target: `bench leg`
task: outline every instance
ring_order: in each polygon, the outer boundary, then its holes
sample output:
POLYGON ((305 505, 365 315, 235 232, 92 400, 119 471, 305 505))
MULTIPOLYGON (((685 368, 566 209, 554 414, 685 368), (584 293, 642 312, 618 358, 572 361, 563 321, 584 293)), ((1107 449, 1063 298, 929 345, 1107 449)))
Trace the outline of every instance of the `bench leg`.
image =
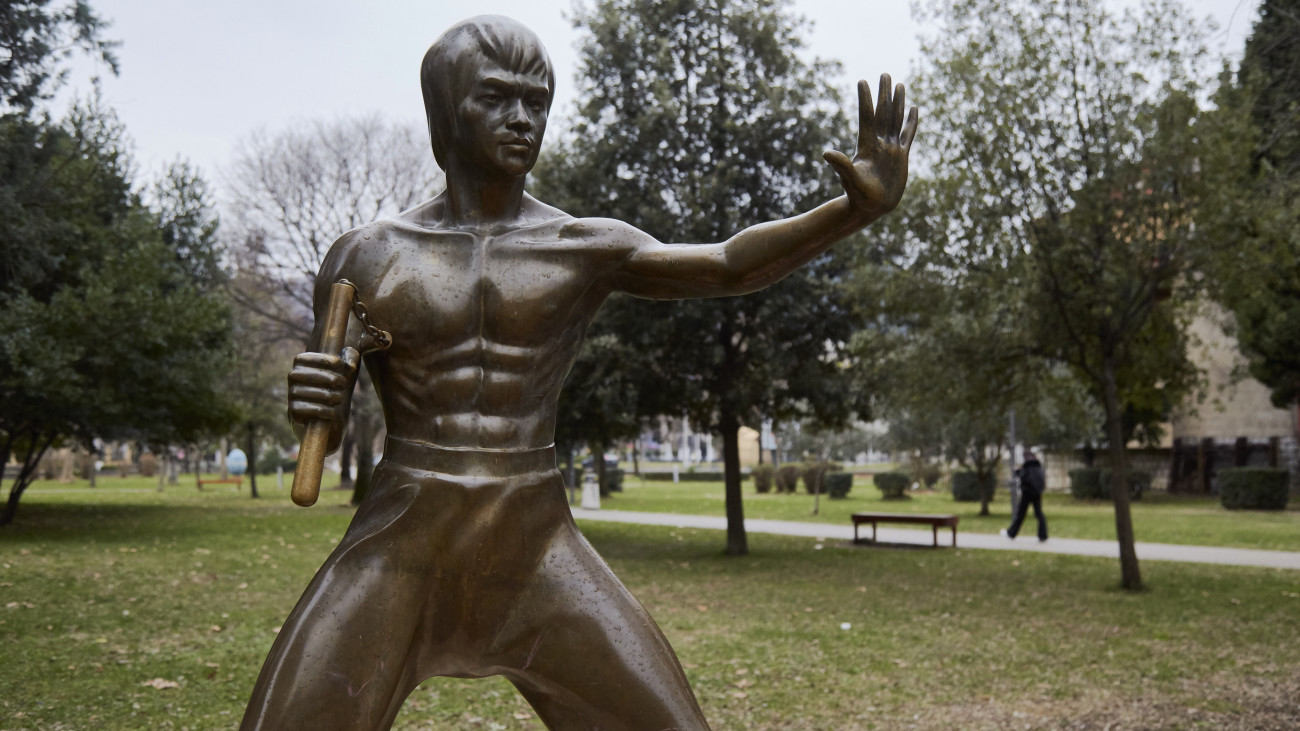
POLYGON ((873 529, 873 536, 872 540, 873 544, 878 544, 877 533, 877 524, 874 520, 872 523, 873 529))
POLYGON ((952 545, 955 549, 957 546, 957 526, 953 524, 952 529, 952 545))
POLYGON ((932 524, 932 535, 933 547, 938 548, 937 539, 937 524, 932 524))

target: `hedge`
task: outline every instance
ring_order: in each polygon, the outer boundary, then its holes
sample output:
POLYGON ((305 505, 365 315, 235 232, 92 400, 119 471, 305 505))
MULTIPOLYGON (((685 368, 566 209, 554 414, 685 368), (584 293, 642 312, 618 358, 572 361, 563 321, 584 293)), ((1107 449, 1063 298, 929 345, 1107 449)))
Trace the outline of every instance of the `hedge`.
POLYGON ((906 497, 906 491, 911 482, 909 475, 899 472, 886 472, 875 474, 873 480, 876 486, 881 490, 884 499, 896 499, 906 497))
MULTIPOLYGON (((982 498, 980 482, 977 473, 973 471, 962 471, 951 474, 951 489, 955 501, 964 502, 981 502, 982 498)), ((996 475, 990 474, 985 476, 984 483, 991 497, 996 487, 996 475)))
MULTIPOLYGON (((694 472, 679 470, 678 475, 678 480, 684 482, 723 482, 726 474, 722 471, 704 471, 694 472)), ((643 471, 640 476, 646 480, 673 481, 673 471, 643 471)), ((742 472, 741 476, 742 482, 750 476, 742 472)))
POLYGON ((844 472, 831 472, 825 476, 826 489, 830 498, 837 499, 841 499, 846 498, 852 486, 853 481, 853 477, 852 473, 844 472))
POLYGON ((801 467, 797 464, 787 463, 782 465, 777 469, 775 483, 778 492, 792 493, 796 491, 799 477, 801 473, 801 467))
POLYGON ((1278 469, 1258 467, 1235 467, 1221 469, 1217 475, 1217 485, 1223 507, 1232 510, 1239 509, 1262 510, 1285 510, 1289 497, 1289 472, 1284 469, 1278 469))
MULTIPOLYGON (((1079 468, 1069 472, 1071 494, 1078 499, 1111 500, 1113 476, 1111 470, 1099 468, 1079 468)), ((1138 498, 1151 487, 1154 478, 1150 473, 1138 470, 1130 470, 1128 476, 1131 497, 1138 498)))
POLYGON ((776 474, 776 468, 768 463, 754 466, 751 470, 751 474, 754 480, 756 491, 759 493, 766 493, 770 492, 774 482, 776 474))

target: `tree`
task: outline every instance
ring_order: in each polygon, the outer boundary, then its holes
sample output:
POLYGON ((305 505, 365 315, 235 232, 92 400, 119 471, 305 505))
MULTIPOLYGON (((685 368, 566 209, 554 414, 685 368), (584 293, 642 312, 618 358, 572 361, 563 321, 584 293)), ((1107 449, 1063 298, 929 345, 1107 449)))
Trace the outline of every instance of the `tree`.
POLYGON ((154 443, 189 441, 231 422, 233 409, 216 388, 216 378, 228 355, 230 316, 220 292, 221 271, 195 262, 216 260, 212 238, 194 230, 179 212, 206 207, 200 178, 175 169, 157 189, 158 208, 147 206, 134 184, 123 129, 113 113, 95 101, 78 105, 58 124, 30 121, 13 114, 0 119, 0 165, 3 169, 3 261, 22 263, 7 270, 0 286, 0 465, 16 453, 23 462, 0 521, 0 526, 11 522, 43 452, 69 437, 89 447, 94 439, 131 439, 154 443))
MULTIPOLYGON (((963 207, 944 239, 932 243, 972 252, 1002 249, 1004 259, 1022 261, 1025 271, 1019 281, 1033 344, 1042 357, 1068 365, 1104 411, 1106 443, 1119 485, 1127 478, 1125 412, 1170 407, 1193 387, 1197 373, 1187 357, 1185 327, 1201 289, 1214 243, 1192 226, 1192 215, 1209 192, 1198 168, 1204 130, 1196 102, 1205 52, 1198 28, 1175 1, 1154 0, 1117 17, 1092 0, 994 2, 967 0, 929 6, 941 30, 922 46, 931 62, 919 82, 931 103, 933 173, 962 193, 963 207)), ((1113 490, 1123 589, 1141 589, 1127 490, 1113 490)))
MULTIPOLYGON (((236 303, 256 316, 251 320, 273 330, 273 336, 305 348, 312 329, 312 295, 320 263, 333 242, 345 232, 384 216, 394 215, 437 192, 442 177, 427 151, 425 134, 420 127, 390 123, 373 115, 327 122, 317 121, 274 134, 257 133, 243 141, 227 174, 233 240, 240 251, 241 273, 232 292, 236 303)), ((357 448, 357 473, 352 500, 357 504, 366 492, 373 463, 373 444, 382 426, 382 416, 367 375, 363 372, 352 403, 350 439, 342 445, 345 453, 354 440, 357 448)))
POLYGON ((109 26, 95 14, 86 0, 78 0, 55 6, 48 0, 2 0, 0 4, 0 46, 4 52, 0 67, 0 114, 15 114, 26 118, 42 102, 49 99, 66 78, 68 72, 65 63, 75 49, 106 62, 113 75, 118 73, 118 64, 114 51, 120 43, 103 39, 101 33, 109 26))
MULTIPOLYGON (((819 154, 835 145, 834 131, 849 130, 829 81, 837 67, 799 59, 801 22, 775 0, 653 2, 649 0, 602 0, 577 12, 574 23, 586 32, 580 51, 580 116, 559 151, 538 165, 538 195, 575 215, 608 216, 625 220, 663 241, 719 242, 748 225, 783 217, 833 196, 833 178, 819 154)), ((841 350, 852 329, 836 285, 844 266, 829 255, 763 292, 736 298, 652 303, 617 297, 609 300, 590 334, 611 334, 644 361, 637 373, 642 414, 687 414, 696 424, 721 432, 726 476, 727 554, 747 554, 740 486, 738 431, 743 422, 757 423, 762 417, 793 418, 807 411, 831 423, 846 423, 857 403, 847 387, 841 350)))
POLYGON ((1204 210, 1197 223, 1235 245, 1231 256, 1220 266, 1220 298, 1235 314, 1236 336, 1252 375, 1270 388, 1273 403, 1282 409, 1300 400, 1300 105, 1300 10, 1292 1, 1264 0, 1237 75, 1223 74, 1217 99, 1220 111, 1211 119, 1219 128, 1219 146, 1236 154, 1220 154, 1219 164, 1206 170, 1214 175, 1225 204, 1204 210))

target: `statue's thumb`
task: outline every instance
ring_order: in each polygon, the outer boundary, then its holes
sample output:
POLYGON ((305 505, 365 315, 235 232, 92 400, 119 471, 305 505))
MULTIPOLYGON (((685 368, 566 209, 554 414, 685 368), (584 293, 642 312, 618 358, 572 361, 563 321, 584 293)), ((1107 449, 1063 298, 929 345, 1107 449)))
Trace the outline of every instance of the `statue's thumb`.
POLYGON ((340 354, 340 358, 349 366, 349 370, 355 371, 360 361, 360 354, 358 350, 350 346, 344 348, 340 354))

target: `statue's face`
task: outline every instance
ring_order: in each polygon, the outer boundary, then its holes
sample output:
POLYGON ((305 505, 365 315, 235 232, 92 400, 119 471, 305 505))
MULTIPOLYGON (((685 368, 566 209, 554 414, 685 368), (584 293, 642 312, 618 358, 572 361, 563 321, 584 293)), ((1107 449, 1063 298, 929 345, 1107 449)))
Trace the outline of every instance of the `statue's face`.
POLYGON ((459 118, 455 153, 470 164, 511 176, 523 175, 531 170, 537 159, 547 120, 550 96, 545 75, 509 71, 490 59, 483 58, 477 67, 476 74, 457 110, 459 118))

